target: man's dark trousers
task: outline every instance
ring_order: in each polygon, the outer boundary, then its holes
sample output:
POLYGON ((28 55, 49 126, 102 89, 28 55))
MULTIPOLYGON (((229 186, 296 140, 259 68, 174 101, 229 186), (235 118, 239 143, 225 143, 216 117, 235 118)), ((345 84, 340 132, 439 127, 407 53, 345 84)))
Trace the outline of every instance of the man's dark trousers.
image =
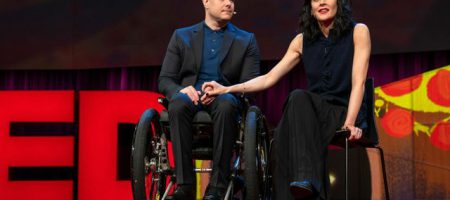
POLYGON ((224 94, 217 96, 215 100, 209 105, 194 105, 188 96, 183 93, 178 93, 170 99, 169 109, 170 129, 173 147, 173 151, 176 161, 181 161, 181 163, 175 163, 176 167, 175 172, 178 185, 195 185, 195 174, 193 170, 192 151, 192 133, 193 135, 192 121, 195 114, 200 110, 204 110, 211 114, 213 122, 213 169, 210 180, 210 186, 223 189, 227 187, 228 181, 231 174, 230 167, 233 147, 235 142, 235 137, 238 131, 238 119, 240 107, 240 102, 233 94, 224 94))

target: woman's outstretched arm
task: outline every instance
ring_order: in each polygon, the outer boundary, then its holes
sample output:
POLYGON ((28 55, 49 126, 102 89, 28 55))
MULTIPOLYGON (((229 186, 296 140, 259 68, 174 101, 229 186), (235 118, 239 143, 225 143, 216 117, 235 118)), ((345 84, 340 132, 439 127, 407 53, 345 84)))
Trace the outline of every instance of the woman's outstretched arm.
POLYGON ((206 94, 209 95, 217 95, 225 93, 235 93, 239 92, 243 93, 254 92, 264 90, 274 85, 283 76, 299 63, 301 58, 303 43, 303 38, 302 34, 298 34, 291 42, 289 47, 287 51, 281 61, 270 70, 267 74, 259 76, 246 82, 226 87, 219 84, 213 81, 204 83, 202 87, 202 91, 207 91, 206 94))
POLYGON ((370 36, 369 30, 367 26, 363 24, 356 24, 354 31, 354 54, 352 70, 352 87, 351 91, 346 119, 344 124, 344 128, 348 128, 351 132, 350 140, 359 139, 362 133, 360 128, 355 128, 355 123, 358 113, 360 109, 364 94, 365 82, 367 74, 371 49, 371 45, 370 36))

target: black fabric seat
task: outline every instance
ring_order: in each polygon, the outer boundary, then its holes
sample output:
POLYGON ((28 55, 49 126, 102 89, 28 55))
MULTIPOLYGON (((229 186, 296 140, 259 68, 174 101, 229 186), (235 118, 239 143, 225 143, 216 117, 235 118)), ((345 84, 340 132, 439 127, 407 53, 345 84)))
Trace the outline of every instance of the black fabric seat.
MULTIPOLYGON (((212 120, 210 115, 206 112, 204 111, 201 111, 197 112, 193 119, 192 123, 195 124, 212 124, 212 120)), ((169 119, 168 112, 167 110, 162 110, 160 114, 160 119, 161 123, 169 123, 169 119)))
MULTIPOLYGON (((205 111, 198 111, 195 115, 192 121, 193 126, 194 130, 193 137, 193 142, 192 155, 194 159, 201 160, 212 160, 212 143, 213 123, 210 115, 205 111)), ((160 114, 160 119, 161 125, 167 129, 169 129, 169 116, 167 110, 163 110, 160 114)), ((170 135, 167 135, 168 139, 170 140, 170 135)))

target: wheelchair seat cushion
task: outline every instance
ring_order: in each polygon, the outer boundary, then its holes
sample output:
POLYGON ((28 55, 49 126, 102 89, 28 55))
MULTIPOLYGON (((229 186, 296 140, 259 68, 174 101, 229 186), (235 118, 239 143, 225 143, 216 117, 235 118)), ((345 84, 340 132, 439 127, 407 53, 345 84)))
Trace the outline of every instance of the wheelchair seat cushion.
MULTIPOLYGON (((195 115, 192 122, 194 124, 211 124, 212 122, 211 116, 205 111, 200 111, 195 114, 195 115)), ((160 121, 164 123, 169 123, 169 115, 167 110, 162 110, 160 114, 160 121)))

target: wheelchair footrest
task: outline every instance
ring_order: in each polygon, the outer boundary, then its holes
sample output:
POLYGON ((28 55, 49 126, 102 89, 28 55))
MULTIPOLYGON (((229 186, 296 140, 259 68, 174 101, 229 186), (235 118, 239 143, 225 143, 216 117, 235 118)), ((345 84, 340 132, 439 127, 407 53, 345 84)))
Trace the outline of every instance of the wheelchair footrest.
POLYGON ((197 173, 208 173, 212 172, 212 168, 196 168, 193 170, 197 173))

